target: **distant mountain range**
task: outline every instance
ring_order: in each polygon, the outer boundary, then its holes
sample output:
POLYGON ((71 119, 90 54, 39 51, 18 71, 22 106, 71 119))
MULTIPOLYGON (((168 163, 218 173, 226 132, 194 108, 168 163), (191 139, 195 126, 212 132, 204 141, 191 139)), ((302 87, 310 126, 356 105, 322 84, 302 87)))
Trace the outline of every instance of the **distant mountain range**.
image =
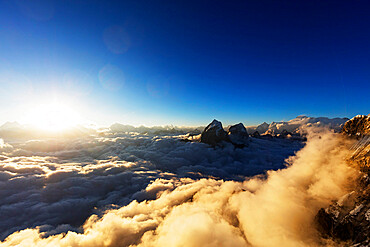
MULTIPOLYGON (((247 126, 245 127, 249 135, 257 134, 258 131, 258 135, 267 135, 276 136, 284 134, 302 135, 307 127, 327 127, 332 129, 337 132, 340 131, 344 123, 350 119, 346 118, 338 118, 316 117, 299 116, 286 122, 273 122, 269 124, 265 122, 257 126, 247 126)), ((141 126, 137 127, 118 123, 114 123, 109 128, 92 129, 82 126, 77 126, 67 131, 63 132, 63 135, 72 136, 77 136, 87 134, 93 134, 104 133, 106 134, 115 133, 136 132, 141 134, 160 135, 165 135, 184 134, 189 133, 195 135, 200 134, 205 128, 205 126, 191 127, 175 126, 171 125, 163 126, 155 126, 151 127, 141 126)), ((36 138, 56 134, 49 131, 44 131, 32 126, 19 124, 18 122, 7 122, 0 127, 0 138, 36 138)), ((224 128, 227 132, 231 125, 224 128)))
POLYGON ((274 135, 281 134, 284 130, 292 133, 296 134, 304 132, 307 127, 327 127, 335 130, 333 131, 339 132, 343 126, 345 122, 349 120, 348 118, 338 118, 316 117, 309 117, 301 115, 293 119, 286 122, 282 121, 283 122, 273 122, 269 124, 265 122, 257 126, 247 126, 246 128, 249 134, 251 134, 257 131, 261 134, 269 134, 274 135))

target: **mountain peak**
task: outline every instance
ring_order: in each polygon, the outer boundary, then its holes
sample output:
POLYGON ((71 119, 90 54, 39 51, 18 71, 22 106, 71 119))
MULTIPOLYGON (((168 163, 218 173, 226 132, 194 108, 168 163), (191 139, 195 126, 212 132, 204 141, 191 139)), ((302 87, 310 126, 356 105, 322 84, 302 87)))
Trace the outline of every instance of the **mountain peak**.
POLYGON ((0 125, 0 129, 13 129, 17 128, 17 129, 22 127, 23 126, 16 121, 9 121, 5 123, 1 126, 0 125))

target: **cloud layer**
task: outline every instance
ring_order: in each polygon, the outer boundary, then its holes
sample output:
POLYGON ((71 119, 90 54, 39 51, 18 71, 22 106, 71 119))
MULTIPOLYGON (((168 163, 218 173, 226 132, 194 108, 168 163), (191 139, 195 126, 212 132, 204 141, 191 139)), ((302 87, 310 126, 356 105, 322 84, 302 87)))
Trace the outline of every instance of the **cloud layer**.
POLYGON ((133 245, 152 246, 265 246, 312 246, 324 244, 313 227, 313 219, 318 210, 347 192, 350 180, 357 173, 346 165, 345 158, 348 154, 348 143, 337 134, 329 132, 310 133, 307 145, 288 160, 289 168, 276 170, 284 167, 284 160, 302 147, 302 142, 280 139, 265 140, 252 138, 250 145, 243 149, 235 149, 232 145, 215 149, 201 143, 182 142, 178 136, 155 136, 131 134, 114 134, 102 137, 88 136, 79 139, 51 140, 5 143, 0 146, 2 153, 0 171, 0 204, 1 216, 0 225, 4 246, 20 245, 27 246, 125 246, 133 245), (264 176, 248 177, 266 171, 271 170, 264 176))

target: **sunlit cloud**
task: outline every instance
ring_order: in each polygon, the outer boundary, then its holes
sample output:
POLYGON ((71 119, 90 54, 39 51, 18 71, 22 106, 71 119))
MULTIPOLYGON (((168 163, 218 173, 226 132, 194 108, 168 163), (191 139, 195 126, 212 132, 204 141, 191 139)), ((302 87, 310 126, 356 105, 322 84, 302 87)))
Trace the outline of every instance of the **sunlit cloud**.
POLYGON ((310 133, 305 147, 287 160, 288 168, 269 172, 266 176, 244 177, 242 181, 226 181, 213 176, 218 168, 219 175, 228 178, 235 172, 240 175, 243 169, 253 165, 253 158, 263 166, 268 164, 269 160, 261 161, 274 149, 266 149, 266 145, 282 145, 282 150, 274 150, 273 156, 280 154, 286 147, 283 140, 272 140, 255 144, 236 153, 230 149, 214 149, 200 143, 185 143, 171 136, 118 135, 102 138, 89 137, 83 140, 65 141, 55 151, 42 148, 50 142, 35 143, 29 157, 16 155, 16 149, 31 150, 25 143, 4 152, 5 156, 0 163, 0 173, 3 203, 0 208, 6 211, 6 218, 2 219, 0 226, 7 237, 2 244, 6 246, 18 245, 25 246, 217 246, 323 246, 331 244, 322 238, 312 225, 317 211, 347 193, 349 183, 358 173, 346 163, 352 142, 335 133, 318 130, 310 133), (181 170, 200 174, 204 178, 198 179, 181 176, 181 170))

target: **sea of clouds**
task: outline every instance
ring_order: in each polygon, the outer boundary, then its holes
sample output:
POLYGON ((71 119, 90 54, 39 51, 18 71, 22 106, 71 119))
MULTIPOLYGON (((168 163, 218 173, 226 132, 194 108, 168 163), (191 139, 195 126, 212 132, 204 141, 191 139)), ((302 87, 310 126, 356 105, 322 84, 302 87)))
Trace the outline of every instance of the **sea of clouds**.
POLYGON ((348 192, 351 180, 357 175, 356 171, 347 165, 345 159, 349 154, 350 143, 339 135, 328 130, 310 131, 306 144, 296 140, 274 138, 270 139, 250 138, 249 146, 241 149, 229 144, 214 148, 202 143, 181 141, 182 135, 164 135, 106 132, 101 134, 46 138, 36 140, 8 139, 0 142, 0 228, 1 246, 127 246, 131 245, 152 246, 316 246, 329 244, 315 231, 314 218, 318 210, 348 192))

